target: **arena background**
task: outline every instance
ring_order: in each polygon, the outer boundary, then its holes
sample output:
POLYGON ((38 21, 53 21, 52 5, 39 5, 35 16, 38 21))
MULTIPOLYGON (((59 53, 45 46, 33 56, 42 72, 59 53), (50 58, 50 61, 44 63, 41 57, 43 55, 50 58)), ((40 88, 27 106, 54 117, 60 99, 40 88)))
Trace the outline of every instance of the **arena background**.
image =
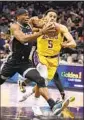
MULTIPOLYGON (((75 101, 69 105, 69 109, 75 114, 75 119, 79 120, 83 120, 83 111, 84 107, 83 103, 83 99, 84 79, 84 69, 83 64, 84 58, 83 60, 84 52, 84 48, 83 50, 84 42, 84 2, 82 1, 55 1, 41 1, 37 2, 31 1, 22 1, 16 2, 10 1, 12 2, 6 1, 0 1, 0 66, 1 66, 4 60, 10 52, 9 43, 9 38, 10 40, 9 33, 9 27, 10 21, 11 23, 14 18, 15 14, 15 10, 22 7, 28 10, 30 14, 30 18, 32 16, 36 16, 41 17, 44 12, 50 8, 54 8, 58 13, 58 22, 67 26, 70 32, 73 36, 78 46, 74 49, 62 49, 60 55, 60 64, 58 68, 58 72, 65 90, 67 97, 71 96, 75 96, 75 101)), ((9 79, 6 83, 1 86, 1 119, 4 120, 18 119, 22 120, 41 119, 46 119, 48 120, 48 118, 36 118, 33 113, 31 106, 34 105, 34 97, 33 95, 23 103, 19 103, 19 100, 23 94, 19 91, 18 87, 17 82, 20 76, 17 72, 13 77, 9 79)), ((48 86, 49 86, 49 91, 51 95, 55 100, 60 97, 59 91, 55 88, 53 81, 51 81, 48 86)), ((40 106, 42 111, 45 115, 49 113, 49 107, 45 100, 41 97, 40 98, 39 102, 38 100, 39 106, 40 106)), ((31 91, 35 83, 33 83, 26 87, 28 94, 30 90, 31 91)), ((55 120, 59 118, 51 118, 50 116, 49 120, 51 119, 55 120)), ((58 119, 64 119, 62 117, 58 119)))

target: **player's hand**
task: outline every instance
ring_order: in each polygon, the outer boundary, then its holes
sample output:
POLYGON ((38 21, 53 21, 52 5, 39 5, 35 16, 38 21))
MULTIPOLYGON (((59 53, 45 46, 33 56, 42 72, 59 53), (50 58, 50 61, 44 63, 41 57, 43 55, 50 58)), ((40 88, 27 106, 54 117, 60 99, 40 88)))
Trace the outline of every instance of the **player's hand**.
POLYGON ((46 34, 51 32, 55 32, 56 31, 55 26, 54 24, 49 22, 48 24, 47 22, 46 26, 45 24, 42 30, 42 33, 46 34))

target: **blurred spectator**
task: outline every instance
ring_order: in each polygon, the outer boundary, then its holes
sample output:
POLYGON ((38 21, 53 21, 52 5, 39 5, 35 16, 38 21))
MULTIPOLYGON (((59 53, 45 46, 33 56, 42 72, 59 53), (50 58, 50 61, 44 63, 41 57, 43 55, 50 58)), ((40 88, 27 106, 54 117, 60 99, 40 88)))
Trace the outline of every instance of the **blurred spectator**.
POLYGON ((3 32, 1 32, 0 35, 0 50, 3 50, 4 51, 5 40, 4 39, 5 37, 3 32))

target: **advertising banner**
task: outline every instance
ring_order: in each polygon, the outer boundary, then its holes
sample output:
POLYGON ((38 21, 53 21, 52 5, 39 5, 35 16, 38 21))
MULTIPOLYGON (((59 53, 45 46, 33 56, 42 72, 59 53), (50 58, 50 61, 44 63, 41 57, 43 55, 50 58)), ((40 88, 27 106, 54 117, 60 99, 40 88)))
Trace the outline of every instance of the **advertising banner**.
MULTIPOLYGON (((59 65, 58 69, 57 70, 60 77, 62 83, 64 87, 69 88, 77 88, 82 89, 84 86, 84 67, 82 66, 73 66, 63 65, 59 65)), ((51 85, 55 86, 52 81, 48 84, 51 86, 53 86, 51 85)))

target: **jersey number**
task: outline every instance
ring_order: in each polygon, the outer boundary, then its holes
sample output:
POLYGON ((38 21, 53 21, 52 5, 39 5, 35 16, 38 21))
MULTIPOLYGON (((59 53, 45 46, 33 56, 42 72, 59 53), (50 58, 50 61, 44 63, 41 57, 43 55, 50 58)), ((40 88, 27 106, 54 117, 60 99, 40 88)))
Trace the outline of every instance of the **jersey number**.
POLYGON ((53 48, 53 44, 52 40, 48 40, 48 48, 53 48))

